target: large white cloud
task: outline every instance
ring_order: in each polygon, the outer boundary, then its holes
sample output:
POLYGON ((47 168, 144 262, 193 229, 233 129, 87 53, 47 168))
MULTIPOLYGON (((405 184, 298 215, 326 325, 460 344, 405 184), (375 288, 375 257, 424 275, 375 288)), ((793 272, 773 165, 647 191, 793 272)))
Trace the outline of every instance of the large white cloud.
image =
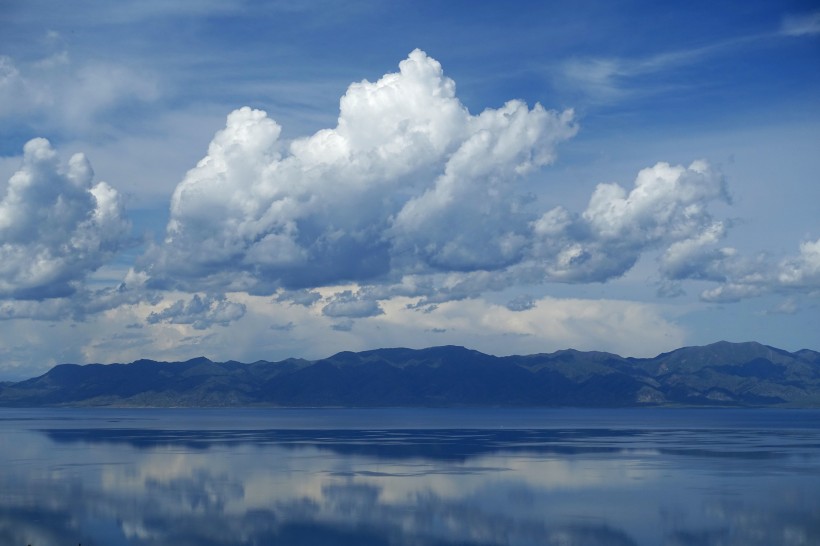
POLYGON ((89 163, 82 154, 73 155, 66 167, 60 164, 58 156, 46 139, 38 138, 30 141, 24 147, 23 165, 9 180, 5 194, 0 201, 0 298, 41 300, 68 296, 76 292, 87 275, 102 266, 127 244, 130 227, 124 216, 122 201, 117 191, 104 182, 93 183, 93 172, 89 163))
POLYGON ((545 212, 515 184, 528 175, 535 182, 538 169, 554 161, 556 145, 577 132, 572 111, 556 112, 515 100, 473 116, 456 97, 455 86, 436 61, 417 49, 401 62, 398 71, 373 82, 353 83, 341 99, 337 126, 291 141, 281 140, 281 127, 264 112, 244 107, 229 114, 226 126, 214 136, 207 154, 174 190, 165 240, 144 254, 139 265, 150 277, 148 286, 214 293, 236 292, 287 297, 306 289, 351 285, 355 290, 325 300, 325 315, 354 318, 381 313, 380 303, 396 297, 415 297, 417 309, 522 284, 604 282, 625 275, 645 253, 658 253, 658 275, 668 294, 682 294, 681 281, 696 280, 722 283, 703 299, 733 300, 765 292, 772 283, 805 288, 816 276, 811 243, 806 245, 799 257, 781 264, 777 274, 761 275, 759 264, 722 245, 730 224, 711 213, 713 203, 730 201, 725 177, 702 159, 685 166, 659 162, 640 171, 631 186, 604 182, 595 188, 584 211, 574 212, 559 206, 545 212))
POLYGON ((456 270, 497 269, 520 261, 525 257, 531 234, 528 224, 529 214, 510 183, 516 176, 550 163, 553 159, 554 144, 574 134, 571 112, 556 115, 537 105, 531 110, 519 101, 510 101, 499 110, 487 110, 471 120, 470 135, 452 155, 444 167, 444 171, 423 194, 408 201, 397 215, 389 231, 394 240, 394 253, 403 260, 408 254, 439 269, 456 270))
POLYGON ((662 266, 668 276, 679 278, 681 265, 677 263, 682 254, 691 254, 706 241, 719 240, 722 236, 722 224, 714 219, 707 208, 714 200, 728 200, 724 177, 703 161, 695 161, 689 167, 673 166, 662 162, 640 171, 630 191, 616 183, 598 184, 585 211, 577 216, 560 207, 548 211, 533 223, 534 232, 539 238, 533 256, 545 261, 547 279, 568 282, 602 282, 622 275, 632 267, 643 252, 657 248, 666 248, 666 253, 662 259, 662 266))
POLYGON ((145 258, 155 285, 272 293, 279 287, 296 288, 326 285, 346 281, 368 282, 413 272, 498 269, 522 260, 530 233, 529 218, 512 184, 529 171, 553 160, 555 143, 573 136, 577 129, 570 112, 556 113, 514 101, 472 116, 455 96, 455 83, 444 75, 439 63, 418 50, 400 63, 400 71, 373 82, 365 81, 351 85, 341 100, 337 126, 288 143, 280 140, 280 127, 263 112, 245 107, 230 114, 226 127, 215 136, 204 159, 188 173, 173 194, 166 241, 145 258))

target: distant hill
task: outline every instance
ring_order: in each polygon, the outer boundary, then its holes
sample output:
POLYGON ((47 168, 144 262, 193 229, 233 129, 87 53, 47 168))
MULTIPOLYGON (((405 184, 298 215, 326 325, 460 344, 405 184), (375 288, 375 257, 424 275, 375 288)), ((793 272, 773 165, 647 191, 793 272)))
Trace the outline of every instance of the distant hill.
POLYGON ((565 350, 544 354, 498 357, 454 345, 415 350, 400 348, 341 353, 319 360, 290 359, 278 362, 213 362, 203 357, 181 362, 141 360, 128 364, 58 365, 42 376, 15 383, 0 383, 0 406, 119 406, 186 407, 267 406, 302 407, 465 406, 568 406, 586 407, 684 406, 755 406, 820 407, 820 353, 806 349, 792 353, 757 343, 720 342, 705 346, 683 348, 651 358, 625 358, 612 353, 565 350))

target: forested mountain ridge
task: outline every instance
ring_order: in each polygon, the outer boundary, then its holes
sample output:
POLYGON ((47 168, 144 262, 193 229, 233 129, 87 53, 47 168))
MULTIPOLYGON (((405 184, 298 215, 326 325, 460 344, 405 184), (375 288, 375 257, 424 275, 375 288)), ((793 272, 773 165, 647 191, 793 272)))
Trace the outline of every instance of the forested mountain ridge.
POLYGON ((565 350, 542 354, 498 357, 457 346, 445 346, 422 349, 393 348, 341 353, 319 360, 289 359, 277 362, 213 362, 201 356, 184 362, 158 362, 144 359, 127 364, 58 365, 42 376, 15 383, 0 383, 0 406, 115 406, 196 407, 217 406, 352 407, 405 406, 550 406, 617 407, 671 405, 820 407, 820 353, 806 349, 792 353, 754 342, 742 343, 720 342, 705 346, 685 347, 650 358, 626 358, 612 353, 565 350))

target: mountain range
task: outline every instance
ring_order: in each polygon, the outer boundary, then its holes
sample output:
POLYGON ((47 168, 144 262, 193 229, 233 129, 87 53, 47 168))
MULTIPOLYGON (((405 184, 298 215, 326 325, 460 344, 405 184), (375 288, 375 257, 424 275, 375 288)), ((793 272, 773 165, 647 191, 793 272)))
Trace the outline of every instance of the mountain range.
POLYGON ((61 364, 38 377, 14 383, 0 383, 0 406, 30 407, 41 406, 218 407, 237 406, 321 407, 452 406, 629 407, 652 406, 753 406, 820 407, 820 353, 807 349, 791 352, 753 342, 733 343, 723 341, 705 346, 685 347, 650 358, 629 358, 610 353, 563 350, 551 353, 497 357, 454 345, 419 349, 395 348, 340 353, 320 360, 289 359, 276 362, 217 362, 201 357, 182 362, 160 362, 142 359, 128 364, 61 364))

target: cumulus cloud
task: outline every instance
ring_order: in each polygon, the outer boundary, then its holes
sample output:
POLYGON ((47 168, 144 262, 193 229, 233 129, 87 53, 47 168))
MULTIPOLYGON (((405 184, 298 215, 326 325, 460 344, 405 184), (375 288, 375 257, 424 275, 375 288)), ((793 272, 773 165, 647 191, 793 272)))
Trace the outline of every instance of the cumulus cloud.
POLYGON ((318 292, 307 289, 302 289, 300 290, 283 290, 278 293, 274 301, 281 303, 281 302, 285 302, 306 307, 309 307, 323 298, 318 292))
POLYGON ((329 302, 322 308, 322 312, 325 316, 334 317, 360 318, 381 315, 383 311, 376 300, 370 299, 361 293, 354 293, 350 290, 346 290, 331 297, 329 302))
MULTIPOLYGON (((701 296, 709 301, 730 301, 764 292, 757 262, 739 257, 734 249, 723 245, 730 223, 713 216, 712 204, 731 201, 723 173, 700 159, 686 166, 659 162, 640 171, 631 186, 603 182, 594 189, 585 210, 574 212, 560 206, 544 211, 515 185, 525 177, 533 181, 539 169, 554 161, 557 144, 578 132, 572 111, 556 112, 514 100, 472 115, 456 97, 454 81, 446 77, 439 63, 417 49, 393 72, 374 82, 352 83, 341 100, 337 126, 291 141, 281 140, 281 127, 264 112, 244 107, 229 114, 225 128, 216 133, 205 156, 174 190, 165 239, 144 254, 138 268, 148 276, 148 287, 213 293, 242 292, 309 307, 320 301, 315 288, 353 285, 355 291, 338 293, 326 301, 321 312, 330 317, 360 318, 380 314, 381 303, 397 297, 417 298, 410 306, 416 310, 522 284, 606 282, 624 275, 648 252, 658 253, 659 291, 669 296, 683 293, 682 281, 695 280, 721 283, 701 296)), ((809 243, 798 257, 779 265, 779 285, 806 286, 815 282, 814 249, 809 243)), ((510 302, 510 309, 526 310, 527 302, 510 302)))
MULTIPOLYGON (((473 297, 487 291, 498 291, 514 285, 548 282, 577 283, 603 282, 625 275, 644 253, 660 250, 659 267, 662 285, 669 288, 679 281, 693 279, 724 282, 733 272, 749 266, 737 258, 733 249, 719 246, 727 231, 725 222, 715 219, 708 209, 713 202, 729 202, 725 179, 721 173, 702 161, 696 161, 687 167, 660 163, 640 171, 631 189, 612 183, 598 185, 592 194, 586 209, 577 214, 562 207, 556 207, 530 220, 525 246, 517 262, 496 270, 457 271, 410 283, 403 279, 403 295, 421 297, 420 306, 473 297)), ((511 302, 513 309, 521 302, 511 302)))
POLYGON ((706 243, 717 241, 722 235, 723 226, 714 220, 708 209, 710 203, 717 200, 729 200, 724 177, 705 162, 697 160, 687 167, 670 165, 662 162, 640 171, 630 191, 616 183, 598 184, 585 211, 577 216, 560 207, 550 210, 532 224, 534 233, 539 237, 533 252, 534 258, 545 261, 548 280, 568 282, 602 282, 622 275, 631 268, 644 251, 661 247, 668 247, 662 262, 667 274, 676 279, 683 275, 679 258, 686 254, 692 255, 706 243))
POLYGON ((39 300, 66 297, 78 291, 87 275, 100 267, 128 244, 130 225, 125 218, 122 201, 117 191, 104 182, 93 183, 93 171, 85 156, 76 153, 64 167, 47 139, 38 138, 30 141, 24 147, 23 165, 10 179, 0 205, 0 298, 39 300))
POLYGON ((723 265, 725 261, 735 256, 735 250, 730 248, 717 248, 716 246, 725 235, 726 229, 722 222, 717 221, 706 227, 700 234, 672 243, 661 256, 661 271, 668 280, 698 279, 724 281, 723 265))
POLYGON ((122 281, 115 286, 93 289, 81 284, 76 291, 65 297, 57 297, 39 300, 27 299, 18 299, 0 300, 0 321, 11 321, 21 319, 28 319, 40 321, 59 321, 66 320, 82 322, 95 315, 121 307, 132 307, 139 304, 158 305, 162 300, 162 295, 156 291, 146 290, 144 284, 144 276, 130 270, 122 281))
POLYGON ((778 282, 785 287, 820 289, 820 238, 816 241, 808 241, 804 242, 800 245, 799 252, 797 256, 783 261, 780 265, 777 277, 778 282))
POLYGON ((245 315, 246 305, 230 301, 223 295, 206 295, 201 297, 195 293, 189 301, 179 300, 159 312, 152 312, 147 318, 147 322, 151 324, 163 323, 192 325, 194 329, 201 330, 207 329, 214 325, 226 326, 232 322, 240 319, 245 315))
POLYGON ((398 213, 389 231, 393 239, 396 261, 403 262, 409 257, 440 270, 472 271, 480 269, 495 270, 520 261, 524 258, 530 237, 529 215, 510 183, 516 176, 552 162, 554 145, 574 133, 570 111, 559 115, 548 112, 538 105, 530 111, 523 103, 512 101, 499 110, 488 110, 473 119, 472 134, 449 159, 441 176, 423 194, 408 201, 398 213))
POLYGON ((797 292, 808 295, 820 295, 820 239, 813 241, 805 241, 799 247, 798 253, 774 263, 763 255, 754 260, 742 260, 737 256, 723 264, 725 278, 718 286, 704 290, 701 294, 701 300, 712 302, 734 302, 771 293, 786 294, 797 292))
POLYGON ((735 303, 744 299, 760 296, 765 293, 763 286, 757 284, 738 282, 727 282, 715 287, 705 290, 700 294, 701 300, 714 303, 735 303))
POLYGON ((353 83, 341 100, 337 126, 288 143, 280 140, 280 126, 261 111, 244 108, 229 114, 226 127, 215 135, 207 154, 175 189, 165 242, 145 257, 154 285, 241 290, 259 294, 352 281, 359 282, 397 278, 406 273, 458 270, 499 269, 523 259, 528 240, 530 215, 514 189, 515 180, 554 160, 554 146, 577 132, 571 111, 560 113, 514 101, 472 116, 456 97, 454 82, 446 77, 439 63, 417 49, 400 64, 400 71, 370 82, 353 83))

